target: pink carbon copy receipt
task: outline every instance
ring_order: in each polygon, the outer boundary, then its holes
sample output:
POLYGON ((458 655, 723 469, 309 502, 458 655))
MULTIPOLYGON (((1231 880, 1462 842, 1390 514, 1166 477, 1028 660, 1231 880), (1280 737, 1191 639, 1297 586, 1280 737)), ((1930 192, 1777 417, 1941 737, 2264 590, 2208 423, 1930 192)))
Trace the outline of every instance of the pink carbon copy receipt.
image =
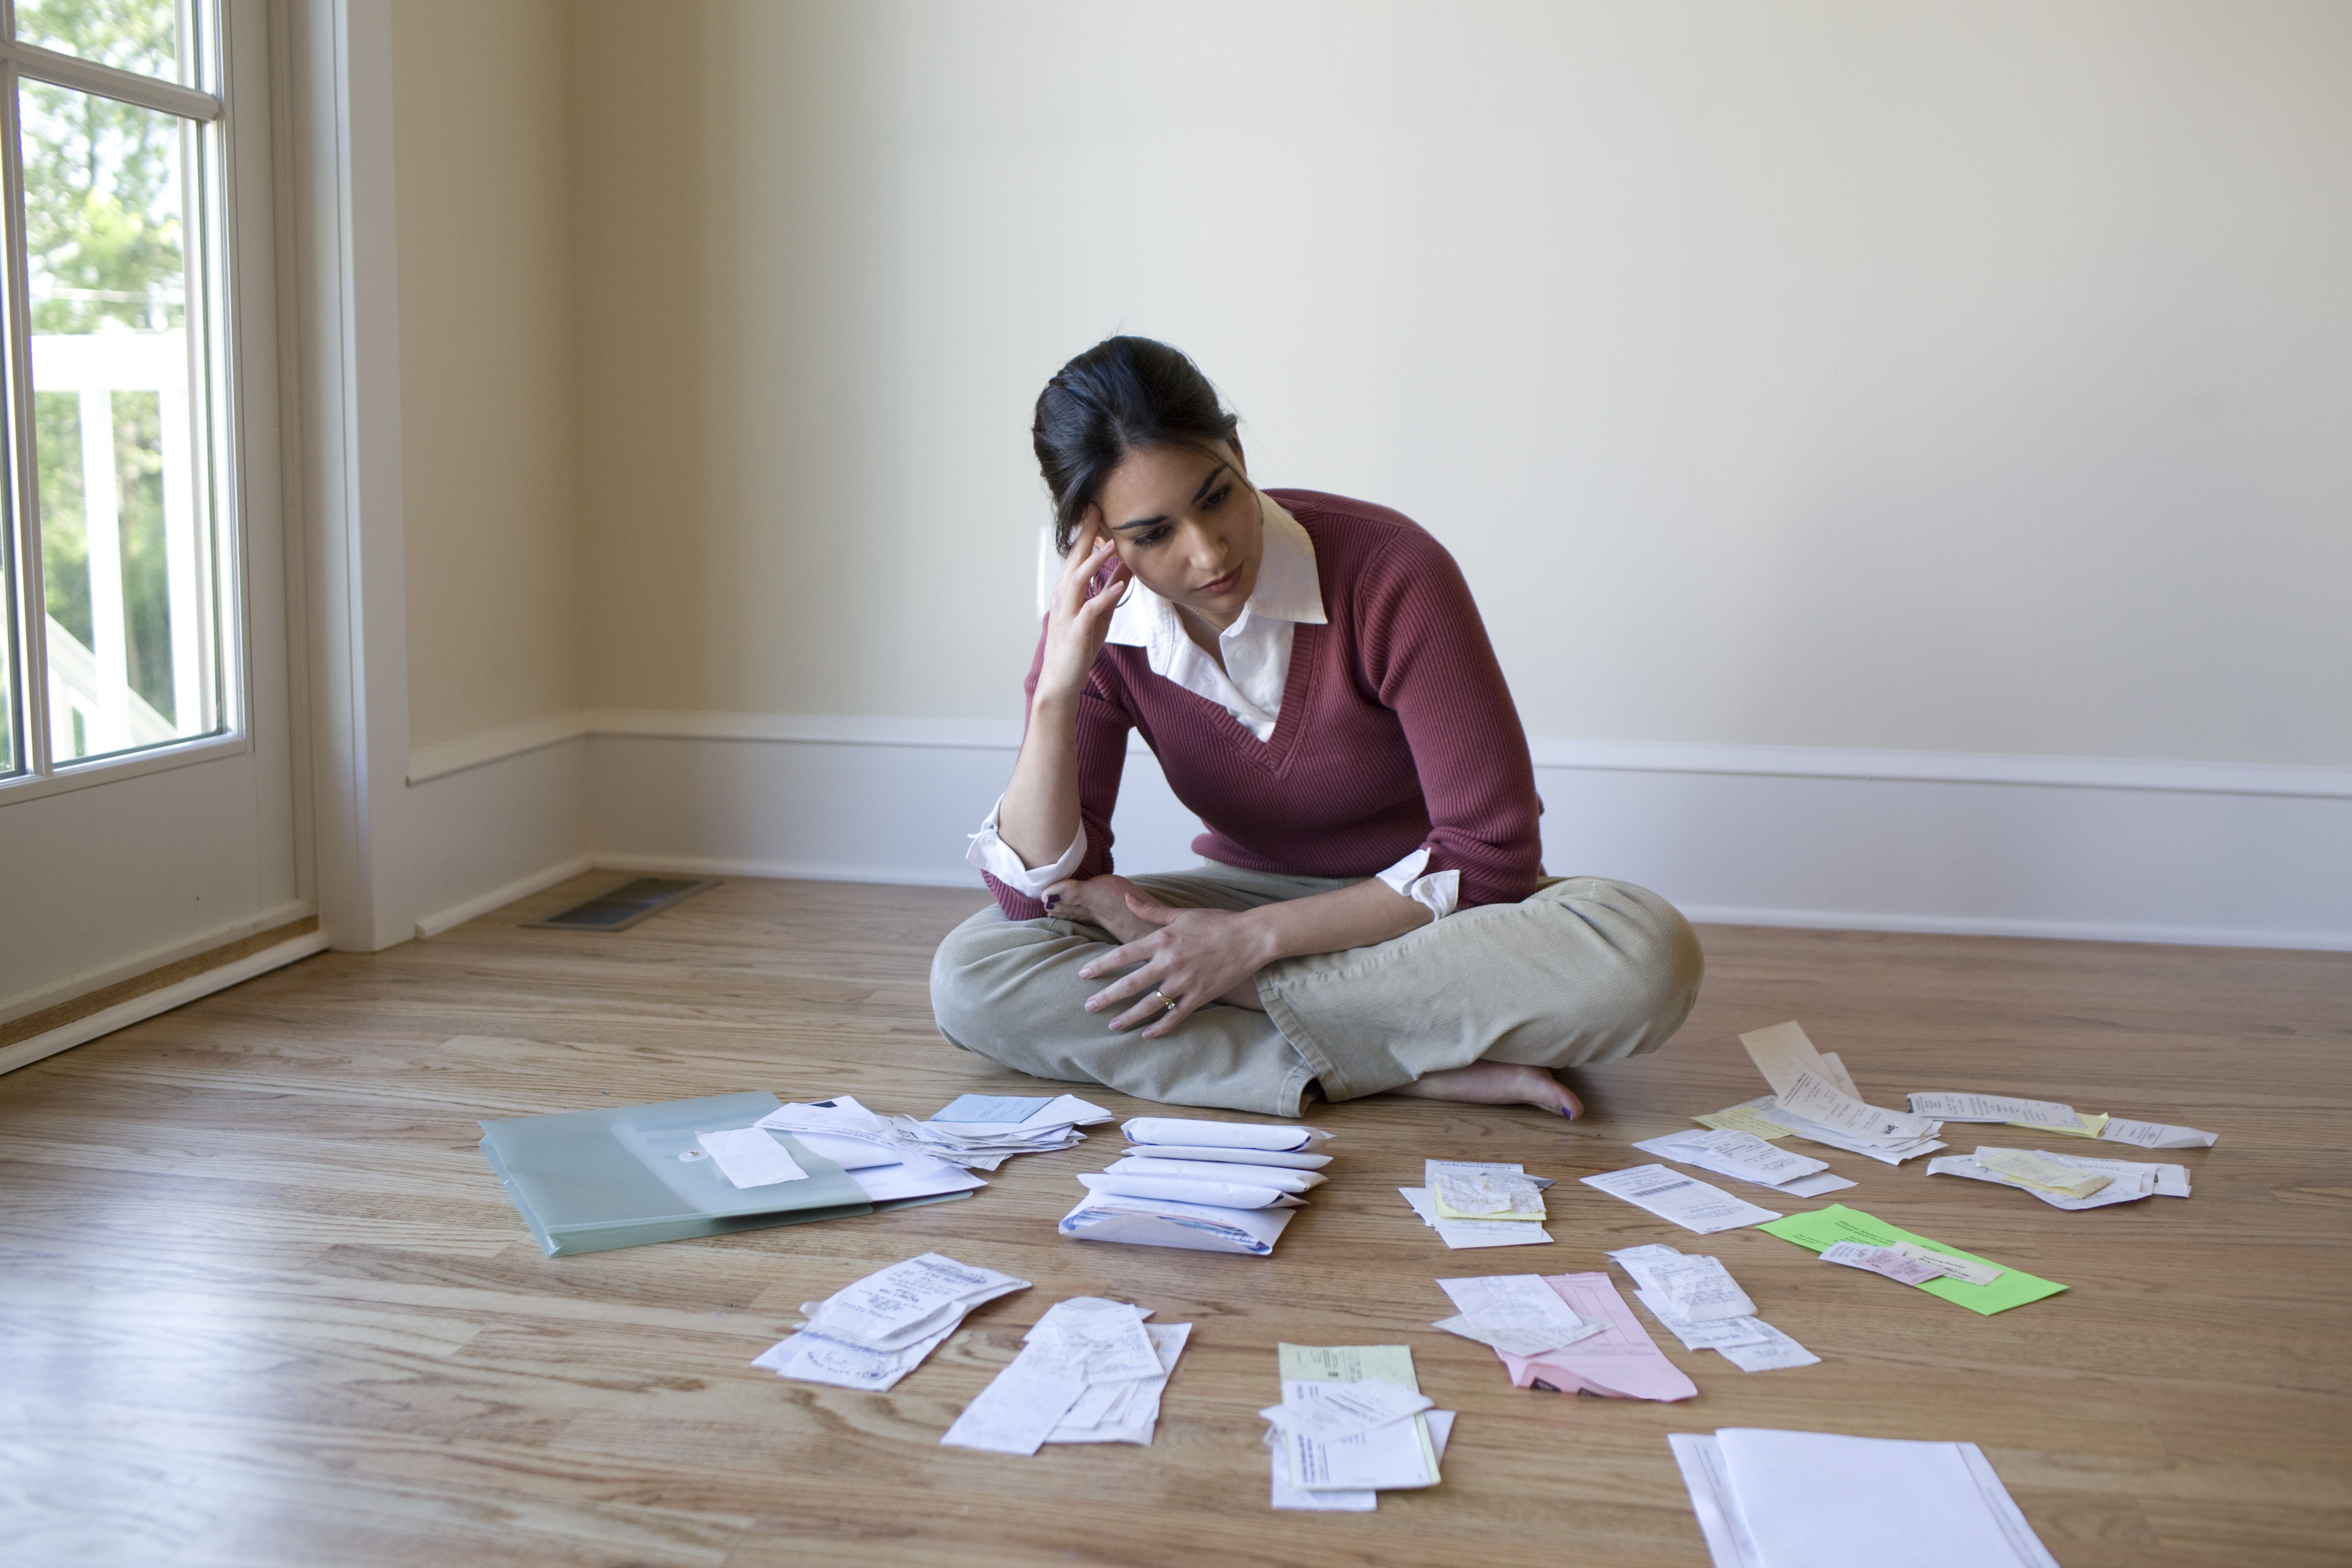
POLYGON ((1497 1351, 1517 1387, 1545 1386, 1564 1393, 1587 1392, 1605 1397, 1676 1401, 1695 1396, 1697 1391, 1691 1379, 1664 1356, 1603 1272, 1544 1277, 1546 1283, 1585 1320, 1608 1323, 1603 1332, 1535 1356, 1518 1356, 1497 1351))

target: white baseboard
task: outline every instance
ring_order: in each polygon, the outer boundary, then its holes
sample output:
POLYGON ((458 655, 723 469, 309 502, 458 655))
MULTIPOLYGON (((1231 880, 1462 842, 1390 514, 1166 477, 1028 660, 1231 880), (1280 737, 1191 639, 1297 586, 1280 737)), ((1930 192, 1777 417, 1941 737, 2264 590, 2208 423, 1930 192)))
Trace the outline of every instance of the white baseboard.
MULTIPOLYGON (((1549 869, 1619 878, 1655 889, 1702 921, 1850 929, 2352 951, 2352 768, 1548 740, 1534 742, 1549 869)), ((1002 788, 1020 737, 1017 722, 592 710, 443 745, 411 765, 426 834, 420 932, 438 931, 586 868, 980 888, 962 857, 967 835, 1002 788)), ((1115 829, 1122 870, 1173 869, 1192 864, 1192 822, 1139 743, 1131 749, 1115 829)))
POLYGON ((114 1031, 142 1021, 328 948, 331 941, 323 931, 314 931, 144 994, 0 1049, 0 1073, 6 1073, 114 1031))

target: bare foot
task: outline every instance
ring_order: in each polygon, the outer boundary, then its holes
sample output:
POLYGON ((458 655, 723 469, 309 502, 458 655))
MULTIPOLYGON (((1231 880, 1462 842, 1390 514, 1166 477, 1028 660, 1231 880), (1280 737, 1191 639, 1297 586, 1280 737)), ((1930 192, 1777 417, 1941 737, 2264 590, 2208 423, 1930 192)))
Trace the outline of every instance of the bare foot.
POLYGON ((1084 920, 1109 932, 1117 942, 1123 944, 1147 935, 1160 928, 1136 915, 1125 903, 1128 893, 1143 893, 1130 880, 1114 874, 1089 879, 1064 880, 1047 889, 1043 898, 1049 914, 1057 918, 1084 920))
POLYGON ((1538 1067, 1481 1060, 1458 1068, 1437 1071, 1389 1091, 1399 1095, 1460 1102, 1495 1104, 1526 1104, 1570 1119, 1582 1115, 1581 1100, 1548 1070, 1538 1067))

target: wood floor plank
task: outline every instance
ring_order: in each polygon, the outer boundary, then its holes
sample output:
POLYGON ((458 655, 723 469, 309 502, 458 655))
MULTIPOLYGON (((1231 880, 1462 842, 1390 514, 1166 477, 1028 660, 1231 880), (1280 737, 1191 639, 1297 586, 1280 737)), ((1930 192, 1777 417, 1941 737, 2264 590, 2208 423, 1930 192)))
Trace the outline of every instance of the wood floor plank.
MULTIPOLYGON (((1654 1056, 1583 1075, 1588 1120, 1381 1098, 1316 1110, 1336 1163, 1270 1260, 1070 1243, 1053 1227, 1118 1140, 1013 1161, 969 1202, 556 1260, 537 1251, 477 1148, 479 1120, 759 1089, 924 1114, 955 1095, 1035 1087, 938 1037, 924 986, 931 949, 980 900, 969 892, 737 879, 620 935, 527 930, 520 924, 622 879, 597 872, 429 941, 372 955, 326 953, 0 1079, 0 1319, 13 1368, 0 1396, 0 1516, 14 1563, 182 1564, 1004 1565, 1038 1564, 1696 1568, 1706 1560, 1664 1436, 1753 1425, 1979 1442, 2065 1568, 2292 1568, 2342 1561, 2352 1521, 2352 1377, 2342 1303, 2351 1296, 2352 955, 1709 928, 1707 988, 1679 1039, 1654 1056), (2220 1131, 2219 1147, 2164 1155, 2191 1168, 2196 1195, 2065 1215, 2017 1192, 1817 1150, 1856 1184, 1835 1200, 2068 1285, 2063 1295, 1987 1320, 1749 1230, 1698 1240, 1575 1181, 1647 1159, 1626 1145, 1762 1091, 1736 1034, 1794 1016, 1885 1105, 1914 1089, 1996 1089, 2220 1131), (1450 1310, 1434 1279, 1454 1273, 1607 1268, 1606 1249, 1648 1240, 1720 1256, 1771 1319, 1824 1358, 1820 1367, 1745 1375, 1714 1354, 1665 1349, 1702 1392, 1674 1406, 1513 1390, 1490 1352, 1427 1326, 1450 1310), (1443 1484, 1358 1516, 1273 1513, 1260 1432, 1281 1342, 1411 1344, 1424 1390, 1460 1415, 1443 1484), (1151 1447, 1051 1447, 1031 1460, 941 1448, 938 1437, 1055 1299, 1117 1294, 1196 1326, 1151 1447), (919 1371, 887 1395, 787 1383, 749 1364, 814 1299, 924 1249, 1005 1268, 1036 1287, 983 1308, 919 1371), (1450 1255, 1396 1195, 1429 1156, 1515 1161, 1554 1178, 1550 1247, 1450 1255)), ((1955 1144, 2034 1145, 2021 1130, 1953 1128, 1955 1144)), ((1120 1116, 1150 1108, 1096 1093, 1120 1116)))

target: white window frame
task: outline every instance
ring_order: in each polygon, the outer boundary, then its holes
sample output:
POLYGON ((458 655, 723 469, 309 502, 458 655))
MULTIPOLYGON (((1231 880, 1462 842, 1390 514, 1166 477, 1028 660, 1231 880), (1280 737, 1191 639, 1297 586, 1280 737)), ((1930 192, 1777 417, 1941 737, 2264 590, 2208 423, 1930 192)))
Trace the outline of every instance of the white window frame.
POLYGON ((14 39, 14 0, 0 2, 0 190, 6 276, 0 313, 5 318, 10 532, 14 546, 5 572, 6 633, 14 642, 16 771, 0 774, 0 803, 31 799, 218 759, 248 751, 249 655, 237 467, 238 394, 235 374, 233 160, 229 155, 228 68, 219 0, 180 0, 181 82, 118 68, 14 39), (196 482, 210 539, 215 657, 218 659, 218 727, 205 735, 93 757, 58 759, 52 756, 38 485, 35 444, 26 250, 19 84, 26 78, 176 116, 184 121, 183 245, 186 282, 184 318, 192 346, 191 399, 205 405, 196 482))

